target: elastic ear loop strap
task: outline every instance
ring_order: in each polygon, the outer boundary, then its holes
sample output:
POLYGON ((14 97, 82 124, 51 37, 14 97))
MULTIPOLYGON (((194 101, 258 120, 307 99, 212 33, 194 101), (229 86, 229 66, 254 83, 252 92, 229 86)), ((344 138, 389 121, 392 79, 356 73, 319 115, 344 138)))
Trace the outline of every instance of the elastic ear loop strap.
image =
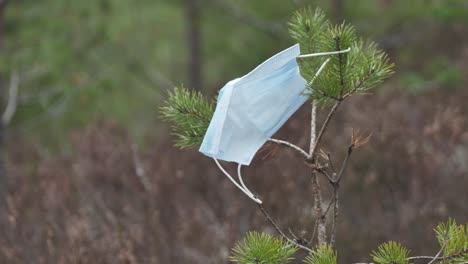
POLYGON ((238 168, 237 170, 239 181, 244 189, 248 192, 255 198, 257 198, 246 186, 243 181, 241 173, 241 169, 242 165, 240 164, 238 164, 238 168))
POLYGON ((296 57, 299 58, 303 58, 314 57, 318 56, 333 55, 342 53, 346 53, 350 51, 352 49, 350 48, 347 49, 338 51, 327 52, 323 52, 308 54, 303 54, 296 57))
MULTIPOLYGON (((257 203, 262 205, 262 201, 255 197, 247 188, 245 189, 238 184, 231 176, 220 164, 217 159, 213 158, 215 162, 219 168, 228 178, 233 184, 243 192, 251 199, 257 203)), ((243 186, 245 186, 243 183, 242 181, 243 186)))

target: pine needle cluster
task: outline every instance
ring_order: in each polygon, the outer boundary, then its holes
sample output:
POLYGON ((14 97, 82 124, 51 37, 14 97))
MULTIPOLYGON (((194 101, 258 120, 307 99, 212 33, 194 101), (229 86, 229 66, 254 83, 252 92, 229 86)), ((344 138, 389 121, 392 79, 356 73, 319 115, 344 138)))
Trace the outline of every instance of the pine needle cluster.
POLYGON ((325 244, 323 244, 318 247, 309 254, 306 258, 304 262, 307 264, 336 264, 337 262, 337 256, 336 251, 333 250, 329 245, 325 244))
POLYGON ((457 225, 453 219, 449 219, 446 223, 442 223, 437 226, 434 230, 438 241, 443 253, 442 257, 444 263, 459 263, 468 262, 468 222, 464 225, 457 225))
POLYGON ((230 259, 232 261, 241 264, 284 264, 288 263, 293 259, 292 256, 298 249, 297 247, 287 242, 284 242, 282 238, 276 238, 268 234, 255 232, 249 232, 243 241, 238 243, 233 249, 233 253, 230 259))
POLYGON ((175 88, 173 92, 169 92, 169 96, 165 106, 160 108, 160 113, 162 118, 172 123, 173 134, 176 138, 175 146, 183 149, 188 148, 195 148, 201 145, 202 141, 214 112, 214 103, 210 101, 199 92, 194 91, 190 91, 182 86, 179 88, 175 88))
POLYGON ((381 264, 406 264, 410 262, 407 259, 409 255, 410 251, 397 242, 392 241, 381 244, 376 252, 375 250, 370 254, 375 262, 381 264))
POLYGON ((352 94, 365 92, 381 83, 393 73, 394 64, 390 63, 387 55, 372 42, 357 37, 355 29, 352 25, 345 23, 338 25, 332 25, 325 17, 321 10, 304 9, 295 13, 289 23, 289 33, 300 45, 301 54, 338 51, 350 48, 350 52, 327 56, 297 58, 301 74, 308 83, 308 91, 311 98, 321 105, 325 105, 337 100, 342 100, 352 94), (331 59, 317 78, 315 76, 320 66, 327 58, 331 59))
MULTIPOLYGON (((449 264, 464 263, 468 262, 468 223, 464 225, 457 225, 453 219, 449 219, 446 223, 441 223, 434 229, 436 237, 440 246, 440 252, 434 256, 428 258, 430 259, 428 263, 433 263, 437 261, 439 263, 449 264)), ((409 258, 408 256, 410 251, 398 243, 392 241, 383 244, 379 246, 377 251, 373 251, 371 255, 376 263, 383 264, 408 264, 410 259, 419 258, 417 257, 409 258)))

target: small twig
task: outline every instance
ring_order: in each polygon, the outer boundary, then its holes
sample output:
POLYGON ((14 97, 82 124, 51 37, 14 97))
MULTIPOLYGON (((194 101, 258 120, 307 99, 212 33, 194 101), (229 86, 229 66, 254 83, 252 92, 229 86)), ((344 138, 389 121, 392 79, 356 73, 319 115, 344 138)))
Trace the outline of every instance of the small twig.
POLYGON ((334 180, 331 175, 328 174, 324 169, 316 167, 318 168, 316 170, 323 175, 327 177, 328 181, 333 184, 334 182, 334 180))
MULTIPOLYGON (((414 257, 409 257, 405 260, 413 260, 428 259, 432 259, 435 257, 433 256, 412 256, 414 257)), ((438 257, 440 258, 436 258, 439 259, 444 259, 442 258, 438 257)))
POLYGON ((279 227, 269 214, 266 211, 261 204, 258 204, 258 208, 259 207, 261 211, 271 224, 281 236, 289 242, 295 245, 304 250, 310 252, 314 252, 309 248, 307 247, 298 243, 284 234, 284 233, 279 227))
POLYGON ((313 232, 308 244, 311 245, 312 245, 314 237, 315 237, 316 232, 318 225, 318 218, 317 218, 314 223, 314 225, 313 232))
POLYGON ((332 197, 332 198, 327 206, 327 207, 323 214, 326 215, 331 207, 332 204, 334 203, 335 197, 332 197))
POLYGON ((417 260, 426 259, 430 259, 431 261, 435 259, 436 260, 444 260, 448 259, 455 258, 464 254, 466 254, 468 253, 468 249, 457 253, 452 254, 452 255, 440 257, 441 256, 417 256, 409 257, 405 260, 417 260))
POLYGON ((3 126, 7 126, 10 122, 13 117, 17 107, 18 97, 18 91, 20 79, 18 74, 16 70, 11 73, 10 81, 7 105, 1 118, 2 124, 3 126))
POLYGON ((351 144, 348 148, 347 154, 345 158, 338 174, 335 180, 336 183, 339 183, 343 175, 346 168, 351 155, 353 151, 354 146, 352 145, 351 144))
POLYGON ((332 172, 335 172, 335 170, 333 162, 331 158, 331 154, 329 153, 325 154, 327 155, 329 166, 331 168, 332 172))
POLYGON ((431 264, 435 262, 443 251, 445 248, 446 244, 445 242, 439 251, 434 257, 428 264, 431 264))
POLYGON ((288 228, 288 231, 291 236, 296 240, 300 239, 294 234, 290 228, 288 228))
POLYGON ((306 158, 308 158, 308 153, 298 146, 295 145, 287 141, 276 139, 271 138, 267 140, 269 141, 280 145, 283 145, 295 150, 300 153, 300 154, 306 158))

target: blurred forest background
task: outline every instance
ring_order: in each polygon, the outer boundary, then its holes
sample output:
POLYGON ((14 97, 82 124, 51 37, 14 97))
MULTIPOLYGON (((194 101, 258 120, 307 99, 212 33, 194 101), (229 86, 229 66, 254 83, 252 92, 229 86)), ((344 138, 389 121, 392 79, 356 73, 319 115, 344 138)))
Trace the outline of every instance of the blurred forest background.
MULTIPOLYGON (((336 23, 345 19, 356 26, 358 33, 377 41, 397 65, 395 76, 370 95, 352 99, 340 110, 326 138, 326 148, 342 158, 352 128, 373 133, 371 141, 353 156, 342 186, 342 203, 337 235, 339 259, 345 263, 370 261, 368 253, 383 241, 398 240, 418 255, 433 255, 438 248, 431 229, 451 216, 461 223, 468 220, 468 0, 335 0, 331 1, 281 0, 173 0, 88 0, 76 1, 60 0, 28 1, 0 0, 0 113, 2 117, 0 152, 0 263, 227 263, 230 247, 250 229, 274 232, 256 206, 230 184, 209 159, 195 151, 183 151, 173 148, 168 126, 158 119, 158 108, 165 100, 168 90, 181 83, 212 97, 229 80, 245 74, 271 55, 293 44, 287 33, 287 22, 293 11, 305 6, 320 6, 336 23)), ((245 181, 260 194, 266 206, 283 227, 289 226, 293 231, 312 230, 314 222, 309 171, 298 156, 289 150, 267 145, 258 153, 252 165, 245 169, 245 181)), ((306 147, 310 106, 305 105, 279 132, 277 136, 306 147)))

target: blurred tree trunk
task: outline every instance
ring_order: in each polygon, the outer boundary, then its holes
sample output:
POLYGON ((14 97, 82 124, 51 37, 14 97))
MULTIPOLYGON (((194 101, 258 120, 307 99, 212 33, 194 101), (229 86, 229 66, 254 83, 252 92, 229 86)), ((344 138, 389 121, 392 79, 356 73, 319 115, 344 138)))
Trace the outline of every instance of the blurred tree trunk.
MULTIPOLYGON (((0 121, 0 179, 2 182, 5 178, 5 161, 4 161, 6 153, 5 152, 5 145, 4 138, 6 126, 0 121)), ((0 72, 0 117, 5 110, 6 106, 5 102, 6 92, 4 74, 0 72)), ((8 0, 0 0, 0 49, 4 41, 3 40, 4 17, 4 11, 8 0)))
POLYGON ((332 4, 333 16, 336 18, 334 19, 340 23, 343 21, 344 17, 344 1, 346 0, 332 0, 332 4))
POLYGON ((190 53, 190 59, 188 71, 189 71, 190 85, 191 89, 201 89, 201 49, 200 26, 200 5, 201 7, 200 0, 185 0, 186 17, 187 25, 187 37, 188 49, 190 53))

